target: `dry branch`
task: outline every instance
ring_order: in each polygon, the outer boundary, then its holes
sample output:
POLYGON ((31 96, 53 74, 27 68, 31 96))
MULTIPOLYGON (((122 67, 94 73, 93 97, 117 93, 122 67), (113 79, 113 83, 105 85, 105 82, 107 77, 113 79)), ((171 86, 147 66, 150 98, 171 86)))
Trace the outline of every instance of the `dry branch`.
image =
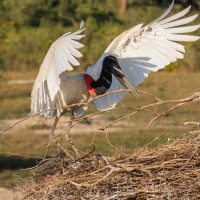
MULTIPOLYGON (((75 118, 71 119, 66 123, 69 123, 67 133, 69 133, 70 129, 85 119, 87 119, 99 114, 109 111, 120 110, 126 110, 131 111, 131 112, 107 124, 100 128, 99 129, 99 130, 104 131, 108 129, 118 122, 127 118, 139 112, 143 111, 151 113, 155 115, 152 120, 148 123, 147 130, 151 126, 153 122, 159 118, 168 114, 179 107, 180 107, 190 102, 196 102, 200 100, 200 92, 197 92, 190 96, 186 98, 173 100, 164 100, 157 97, 147 92, 141 91, 137 91, 138 93, 149 96, 150 97, 156 102, 144 105, 145 106, 137 107, 123 107, 113 108, 108 110, 98 111, 92 114, 85 115, 81 117, 74 119, 75 118), (168 105, 172 106, 168 109, 164 111, 160 112, 155 112, 151 109, 162 105, 168 105)), ((87 106, 91 103, 97 99, 107 95, 119 92, 132 92, 132 90, 116 90, 118 91, 113 91, 99 96, 91 99, 88 102, 75 104, 63 107, 58 107, 61 108, 66 108, 67 110, 75 106, 83 106, 81 105, 87 106)), ((0 134, 1 134, 7 131, 12 128, 16 125, 28 119, 47 111, 52 109, 48 109, 32 115, 30 115, 25 118, 6 128, 0 132, 0 134)), ((65 152, 73 161, 73 157, 74 159, 73 153, 70 153, 70 151, 64 148, 61 144, 57 142, 56 138, 51 138, 56 141, 55 143, 57 144, 59 148, 65 152)), ((108 139, 107 135, 106 134, 107 140, 107 142, 119 152, 121 152, 116 148, 114 147, 108 139)), ((71 141, 70 145, 71 144, 73 144, 68 134, 66 134, 68 142, 71 141)), ((73 149, 77 151, 75 151, 77 155, 79 154, 75 147, 76 146, 72 145, 73 149)), ((188 125, 189 123, 184 122, 186 123, 181 125, 188 125)), ((193 133, 199 132, 199 130, 197 131, 193 131, 193 133)), ((199 123, 197 122, 196 122, 198 127, 199 123)), ((58 109, 59 108, 55 108, 53 109, 58 109)), ((81 158, 80 155, 79 158, 81 158)))
MULTIPOLYGON (((191 102, 196 101, 194 102, 200 101, 200 92, 195 92, 194 94, 186 98, 181 99, 177 100, 162 100, 158 98, 157 98, 152 95, 157 101, 157 102, 149 104, 146 105, 139 108, 138 108, 132 112, 114 121, 113 121, 105 126, 101 128, 100 129, 100 130, 104 130, 109 128, 111 127, 116 123, 129 117, 136 114, 137 113, 141 111, 149 111, 149 107, 150 108, 162 105, 169 104, 178 104, 174 106, 172 106, 169 110, 159 113, 157 113, 155 118, 150 122, 147 128, 149 128, 155 120, 162 116, 163 116, 179 107, 189 102, 191 102)), ((148 94, 149 96, 149 93, 148 94)))
MULTIPOLYGON (((138 93, 150 96, 151 97, 157 101, 156 103, 148 104, 144 106, 137 108, 133 107, 113 108, 107 110, 99 111, 91 115, 87 115, 76 119, 77 123, 78 123, 84 119, 86 119, 97 114, 103 113, 109 111, 121 109, 134 110, 133 112, 116 120, 109 124, 101 128, 100 129, 100 130, 104 130, 110 127, 119 121, 120 121, 127 118, 128 117, 133 115, 140 111, 154 112, 148 109, 150 108, 166 104, 180 104, 180 106, 185 104, 186 103, 196 101, 194 102, 200 101, 200 92, 196 92, 192 95, 186 98, 175 100, 163 100, 147 92, 141 91, 137 91, 138 93)), ((57 107, 55 108, 44 110, 40 112, 33 114, 31 114, 6 128, 1 131, 0 130, 0 134, 1 134, 7 131, 20 123, 33 117, 41 114, 50 110, 55 110, 61 108, 69 109, 76 106, 87 106, 97 99, 110 94, 122 92, 132 92, 132 90, 122 89, 124 90, 118 90, 106 93, 97 97, 90 99, 88 102, 82 103, 73 104, 68 106, 57 107)), ((161 116, 166 114, 165 113, 164 111, 163 114, 159 113, 156 114, 159 115, 161 116)), ((166 111, 166 112, 170 112, 171 111, 166 111)), ((176 108, 175 106, 174 110, 176 108)), ((156 120, 158 118, 157 116, 156 120)), ((69 122, 70 121, 66 122, 69 123, 69 122)))

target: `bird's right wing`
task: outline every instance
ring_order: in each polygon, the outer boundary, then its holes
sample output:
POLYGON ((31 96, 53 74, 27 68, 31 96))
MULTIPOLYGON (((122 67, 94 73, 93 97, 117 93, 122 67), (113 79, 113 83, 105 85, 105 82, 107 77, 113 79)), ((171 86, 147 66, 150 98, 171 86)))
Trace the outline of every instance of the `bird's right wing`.
MULTIPOLYGON (((103 59, 108 55, 112 55, 116 57, 125 75, 134 88, 137 86, 147 77, 150 72, 154 72, 159 70, 170 64, 178 59, 184 58, 185 49, 183 45, 178 43, 180 41, 186 42, 195 41, 199 39, 200 37, 198 36, 185 35, 184 33, 192 32, 198 29, 200 25, 184 26, 193 21, 198 16, 197 14, 192 16, 183 18, 190 10, 191 6, 176 14, 170 17, 166 18, 166 16, 171 10, 174 4, 174 0, 171 5, 159 18, 148 25, 142 28, 143 24, 140 24, 124 32, 116 38, 112 42, 98 61, 94 66, 88 69, 88 73, 96 80, 99 76, 101 71, 103 59)), ((124 91, 119 93, 111 94, 104 97, 98 99, 94 101, 94 106, 101 110, 108 109, 114 107, 126 94, 124 91)), ((107 92, 109 92, 123 88, 123 87, 117 80, 113 75, 113 80, 112 84, 110 88, 107 92)))
POLYGON ((33 87, 31 95, 31 112, 32 114, 47 110, 49 111, 42 113, 47 117, 51 117, 54 111, 55 105, 54 101, 57 94, 59 90, 60 84, 60 79, 59 77, 61 73, 67 70, 69 71, 73 70, 73 66, 78 66, 79 64, 76 58, 82 57, 82 54, 77 50, 85 46, 77 41, 85 36, 81 34, 84 29, 84 22, 82 21, 78 30, 72 33, 67 33, 58 38, 55 42, 53 42, 46 55, 43 61, 33 87))

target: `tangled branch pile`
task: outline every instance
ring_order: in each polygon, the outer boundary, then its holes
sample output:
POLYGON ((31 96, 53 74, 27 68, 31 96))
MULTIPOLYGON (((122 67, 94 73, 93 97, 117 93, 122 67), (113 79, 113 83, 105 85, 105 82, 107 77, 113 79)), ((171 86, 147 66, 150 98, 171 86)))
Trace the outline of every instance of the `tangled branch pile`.
POLYGON ((105 199, 179 199, 200 199, 200 136, 196 136, 192 138, 179 139, 157 148, 146 148, 138 149, 133 155, 115 155, 110 157, 106 157, 101 155, 89 155, 73 162, 67 159, 66 158, 54 163, 54 167, 53 172, 48 171, 46 172, 52 175, 46 175, 39 178, 36 176, 21 181, 18 186, 18 190, 20 193, 20 199, 105 199))

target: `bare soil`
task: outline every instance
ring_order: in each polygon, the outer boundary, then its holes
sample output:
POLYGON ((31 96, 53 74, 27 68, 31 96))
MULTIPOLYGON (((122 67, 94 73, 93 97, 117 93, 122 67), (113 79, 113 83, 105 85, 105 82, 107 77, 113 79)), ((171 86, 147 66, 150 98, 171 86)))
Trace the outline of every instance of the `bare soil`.
POLYGON ((3 188, 0 188, 0 200, 14 200, 16 196, 16 192, 13 190, 5 188, 1 187, 3 188))
MULTIPOLYGON (((6 134, 19 133, 26 132, 40 134, 49 134, 51 129, 54 122, 54 118, 48 119, 42 116, 36 116, 32 118, 24 121, 18 124, 13 128, 6 132, 6 134)), ((101 115, 97 115, 89 119, 89 121, 84 121, 80 123, 73 127, 72 132, 73 134, 92 133, 96 132, 96 131, 109 122, 107 118, 106 117, 101 115)), ((110 128, 110 131, 120 131, 126 129, 126 130, 130 129, 134 127, 134 124, 128 122, 122 121, 120 121, 114 126, 110 128)), ((68 124, 69 118, 68 116, 63 116, 59 121, 56 128, 56 133, 60 133, 65 130, 68 124)), ((1 130, 21 120, 22 119, 15 119, 9 120, 11 119, 7 120, 1 120, 0 123, 0 128, 1 130)))

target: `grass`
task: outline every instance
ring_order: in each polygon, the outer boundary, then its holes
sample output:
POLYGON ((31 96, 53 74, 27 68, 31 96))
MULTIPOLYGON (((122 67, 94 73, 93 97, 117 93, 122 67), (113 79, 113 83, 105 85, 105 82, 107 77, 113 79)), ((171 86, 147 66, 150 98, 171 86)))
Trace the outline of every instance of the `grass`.
POLYGON ((30 111, 30 97, 26 96, 24 97, 6 98, 1 101, 0 102, 3 109, 0 110, 1 119, 11 119, 20 118, 26 116, 30 111), (8 109, 5 109, 6 108, 8 109))
POLYGON ((0 119, 13 119, 23 117, 27 115, 30 111, 30 98, 32 86, 32 84, 23 84, 25 85, 17 84, 9 84, 6 82, 0 82, 0 103, 1 107, 0 112, 0 119))
POLYGON ((19 177, 23 178, 27 177, 27 174, 20 170, 13 170, 7 169, 9 170, 1 170, 0 173, 0 187, 12 188, 10 189, 12 189, 16 182, 16 178, 20 178, 19 177))
MULTIPOLYGON (((141 130, 131 131, 127 131, 123 133, 122 132, 108 133, 107 134, 103 132, 96 135, 95 140, 96 147, 95 152, 95 153, 106 154, 110 155, 117 152, 122 152, 126 154, 128 154, 133 153, 136 148, 139 147, 144 146, 149 144, 150 145, 155 147, 161 144, 166 143, 169 138, 173 138, 180 137, 180 134, 174 134, 174 130, 170 133, 163 133, 157 140, 153 141, 162 131, 161 129, 156 131, 155 130, 147 132, 141 130), (110 144, 108 142, 109 140, 110 144)), ((89 150, 88 141, 92 142, 93 136, 94 135, 89 135, 85 136, 81 135, 76 135, 74 140, 77 146, 81 147, 81 149, 89 151, 89 150)))
MULTIPOLYGON (((163 132, 163 128, 158 128, 146 131, 140 128, 135 130, 130 130, 122 132, 114 132, 108 131, 106 136, 106 132, 98 132, 95 136, 94 133, 82 134, 75 134, 71 136, 76 146, 81 150, 85 152, 90 151, 90 144, 93 143, 93 137, 96 145, 95 153, 103 153, 108 154, 113 153, 117 150, 108 144, 107 137, 111 143, 117 148, 125 153, 129 153, 133 152, 135 148, 139 146, 146 145, 158 136, 163 132)), ((21 133, 19 134, 5 134, 1 136, 0 153, 5 155, 14 154, 22 155, 24 157, 40 157, 44 156, 49 140, 49 135, 41 135, 43 134, 38 135, 33 133, 30 134, 26 133, 21 133)), ((168 138, 175 138, 181 135, 181 133, 178 133, 178 128, 174 129, 173 127, 167 131, 162 134, 158 139, 158 140, 151 143, 152 146, 156 146, 160 143, 164 143, 167 142, 168 138)), ((48 155, 53 156, 57 153, 57 146, 51 143, 48 149, 48 155)), ((60 142, 65 145, 65 139, 61 138, 60 142)))

